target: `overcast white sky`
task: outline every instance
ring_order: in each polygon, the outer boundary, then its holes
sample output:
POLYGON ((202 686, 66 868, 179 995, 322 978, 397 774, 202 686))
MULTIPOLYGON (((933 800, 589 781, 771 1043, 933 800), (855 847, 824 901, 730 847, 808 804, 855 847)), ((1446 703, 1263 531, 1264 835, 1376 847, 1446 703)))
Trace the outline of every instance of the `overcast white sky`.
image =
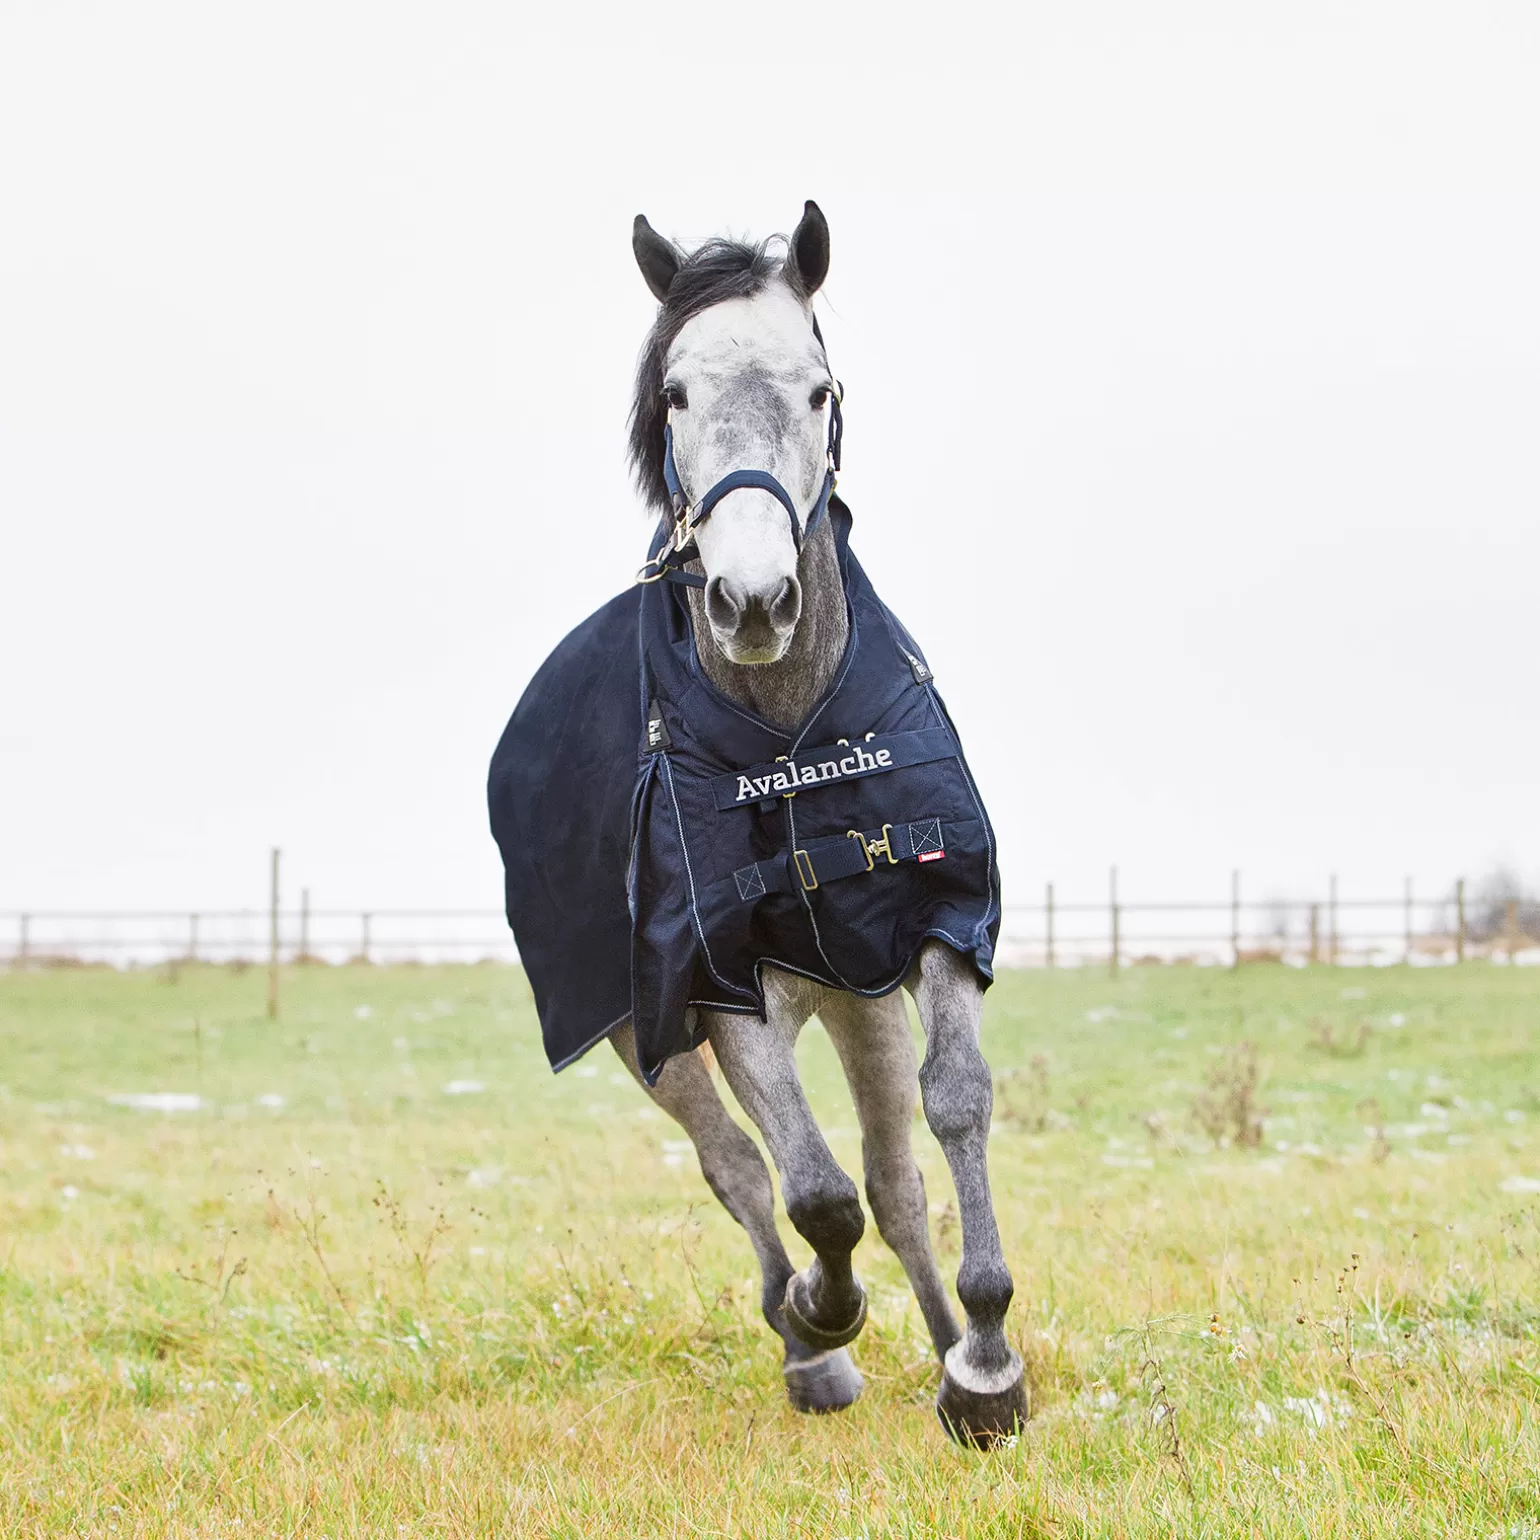
POLYGON ((1536 594, 1540 555, 1540 7, 1523 4, 1121 4, 603 8, 452 4, 0 4, 0 909, 260 902, 272 843, 321 905, 498 905, 502 873, 484 819, 484 765, 524 682, 562 633, 630 580, 648 538, 621 457, 631 370, 653 307, 628 251, 633 214, 682 239, 788 229, 810 195, 830 217, 834 256, 822 321, 847 397, 846 492, 863 563, 929 652, 1000 830, 1007 897, 1099 895, 1114 861, 1130 898, 1224 893, 1237 864, 1250 891, 1395 891, 1406 872, 1426 891, 1501 859, 1540 874, 1536 594))

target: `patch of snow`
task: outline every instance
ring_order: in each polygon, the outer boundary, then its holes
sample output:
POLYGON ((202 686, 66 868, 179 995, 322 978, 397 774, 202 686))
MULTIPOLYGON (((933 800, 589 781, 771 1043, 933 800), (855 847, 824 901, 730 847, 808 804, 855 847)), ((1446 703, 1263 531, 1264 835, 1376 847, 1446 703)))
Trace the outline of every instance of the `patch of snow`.
POLYGON ((168 1113, 200 1110, 205 1104, 201 1097, 193 1093, 173 1092, 150 1092, 146 1093, 116 1093, 107 1096, 106 1100, 111 1104, 144 1111, 155 1111, 168 1113))
POLYGON ((355 1019, 362 1020, 370 1019, 374 1013, 372 1007, 366 1004, 361 1004, 355 1008, 354 1013, 355 1019))
POLYGON ((592 1079, 597 1077, 599 1072, 597 1067, 593 1065, 580 1065, 575 1067, 574 1074, 576 1078, 592 1079))
POLYGON ((444 1094, 453 1096, 477 1094, 484 1092, 486 1088, 482 1081, 471 1079, 457 1079, 451 1081, 444 1086, 444 1094))
POLYGON ((1540 1179, 1521 1175, 1515 1175, 1503 1179, 1499 1185, 1499 1191, 1508 1194, 1521 1194, 1540 1193, 1540 1179))
POLYGON ((86 1161, 94 1160, 96 1156, 95 1150, 84 1144, 66 1144, 61 1147, 60 1153, 66 1157, 86 1161))
POLYGON ((259 1095, 256 1099, 259 1106, 272 1109, 281 1109, 285 1104, 285 1099, 281 1094, 269 1092, 259 1095))

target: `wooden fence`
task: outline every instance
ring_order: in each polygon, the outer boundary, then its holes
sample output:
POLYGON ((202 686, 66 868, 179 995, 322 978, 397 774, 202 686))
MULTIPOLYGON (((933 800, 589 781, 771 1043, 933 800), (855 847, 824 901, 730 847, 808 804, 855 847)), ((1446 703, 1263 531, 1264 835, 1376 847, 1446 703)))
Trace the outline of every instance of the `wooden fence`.
MULTIPOLYGON (((1333 878, 1316 897, 1246 899, 1237 873, 1226 898, 1194 901, 1126 900, 1113 873, 1104 898, 1064 901, 1050 883, 1039 902, 1005 904, 999 950, 1002 966, 1123 966, 1182 962, 1233 967, 1264 959, 1295 965, 1444 964, 1476 957, 1540 963, 1540 932, 1530 904, 1468 900, 1463 880, 1435 895, 1419 898, 1408 881, 1396 897, 1344 896, 1333 878)), ((169 911, 45 911, 0 913, 0 963, 20 967, 102 964, 125 966, 165 963, 265 964, 517 961, 517 953, 501 913, 490 909, 348 909, 312 907, 307 891, 296 905, 279 905, 276 861, 272 895, 266 908, 169 911)))

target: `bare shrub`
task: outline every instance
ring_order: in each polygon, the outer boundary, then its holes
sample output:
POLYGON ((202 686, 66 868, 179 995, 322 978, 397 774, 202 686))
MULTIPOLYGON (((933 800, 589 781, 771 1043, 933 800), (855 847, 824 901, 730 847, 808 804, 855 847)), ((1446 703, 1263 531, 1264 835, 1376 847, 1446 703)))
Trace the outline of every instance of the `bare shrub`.
POLYGON ((1506 938, 1540 938, 1540 899, 1526 892, 1518 875, 1508 867, 1497 867, 1473 885, 1473 900, 1467 909, 1467 934, 1473 940, 1481 942, 1501 941, 1506 938))
POLYGON ((1193 1119, 1217 1144, 1256 1149, 1261 1143, 1266 1110, 1256 1100, 1259 1075, 1255 1044, 1243 1041, 1223 1057, 1210 1074, 1206 1088, 1194 1098, 1193 1119))

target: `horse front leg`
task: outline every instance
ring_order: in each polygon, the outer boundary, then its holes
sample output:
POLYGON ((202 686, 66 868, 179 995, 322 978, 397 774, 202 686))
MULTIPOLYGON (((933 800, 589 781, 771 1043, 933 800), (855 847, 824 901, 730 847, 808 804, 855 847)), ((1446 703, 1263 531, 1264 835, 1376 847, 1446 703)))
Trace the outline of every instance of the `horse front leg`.
POLYGON ((958 1197, 963 1245, 956 1289, 967 1318, 963 1338, 946 1352, 936 1410, 944 1426, 957 1440, 986 1448, 1017 1431, 1027 1418, 1022 1360, 1004 1336, 1004 1318, 1013 1294, 1013 1281, 1004 1261, 988 1182, 987 1147, 992 1111, 992 1081, 979 1047, 982 993, 970 962, 945 944, 933 940, 926 945, 907 981, 926 1032, 927 1049, 919 1074, 924 1114, 944 1153, 958 1197))
POLYGON ((806 1016, 794 985, 789 993, 775 984, 781 975, 770 974, 765 981, 769 1021, 762 1023, 750 1017, 713 1013, 707 1017, 710 1041, 731 1090, 764 1137, 779 1174, 788 1218, 816 1253, 812 1263, 788 1281, 782 1303, 788 1325, 805 1344, 820 1351, 832 1351, 855 1339, 866 1322, 866 1294, 852 1271, 852 1254, 864 1231, 865 1221, 855 1184, 834 1159, 808 1105, 793 1056, 797 1033, 806 1016))
POLYGON ((864 1382, 846 1352, 820 1352, 808 1347, 788 1326, 781 1306, 794 1271, 777 1229, 771 1178, 756 1144, 729 1114, 700 1052, 678 1056, 666 1062, 655 1086, 648 1087, 640 1073, 631 1023, 626 1021, 610 1035, 612 1046, 650 1099, 682 1127, 695 1147, 702 1174, 716 1197, 748 1234, 761 1268, 763 1317, 784 1343, 783 1377, 792 1407, 802 1412, 828 1412, 845 1408, 858 1397, 864 1382))

